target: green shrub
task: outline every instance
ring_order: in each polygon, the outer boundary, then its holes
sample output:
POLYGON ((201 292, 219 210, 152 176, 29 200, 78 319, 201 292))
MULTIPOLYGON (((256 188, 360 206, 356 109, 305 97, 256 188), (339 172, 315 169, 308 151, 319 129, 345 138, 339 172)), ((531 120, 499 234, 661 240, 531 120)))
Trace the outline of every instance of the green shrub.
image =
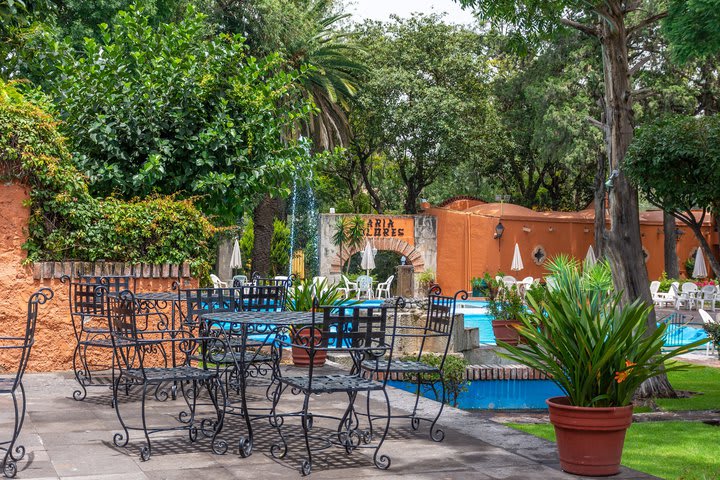
POLYGON ((144 200, 123 201, 113 197, 100 199, 90 196, 85 178, 72 164, 63 140, 56 128, 58 123, 44 110, 48 106, 36 92, 29 92, 35 103, 25 99, 15 85, 0 81, 0 178, 4 181, 17 181, 31 186, 29 235, 24 247, 28 253, 27 261, 56 261, 72 259, 87 261, 97 260, 157 263, 179 263, 190 260, 195 276, 204 277, 209 273, 209 260, 211 256, 207 243, 217 230, 195 207, 191 199, 179 201, 170 196, 152 196, 144 200))
POLYGON ((96 195, 118 195, 124 198, 143 197, 153 193, 198 196, 197 204, 219 224, 231 225, 265 193, 286 197, 293 178, 309 161, 303 145, 289 132, 310 113, 312 107, 298 91, 302 72, 288 70, 278 54, 259 59, 249 56, 242 37, 215 33, 203 16, 189 7, 178 22, 154 26, 139 2, 116 14, 112 26, 100 25, 99 41, 88 37, 81 52, 49 39, 49 45, 37 45, 48 67, 42 79, 43 85, 53 96, 66 123, 63 128, 78 167, 89 175, 91 190, 96 195))
MULTIPOLYGON (((465 375, 467 364, 463 357, 451 355, 447 355, 443 367, 445 385, 447 400, 450 405, 457 406, 458 395, 468 389, 468 382, 465 375)), ((420 374, 420 384, 432 390, 435 394, 436 398, 440 399, 440 395, 435 384, 441 380, 439 374, 420 374)), ((440 368, 443 355, 433 353, 428 353, 422 355, 420 360, 424 363, 440 368)), ((405 381, 417 382, 417 375, 406 375, 405 381)), ((406 356, 401 358, 402 361, 413 361, 417 360, 417 356, 406 356)))
POLYGON ((705 323, 703 327, 714 346, 718 355, 718 358, 720 358, 720 323, 705 323))
POLYGON ((285 222, 276 219, 273 223, 273 233, 271 239, 271 249, 270 253, 271 265, 271 271, 272 275, 287 275, 290 263, 290 228, 285 222))

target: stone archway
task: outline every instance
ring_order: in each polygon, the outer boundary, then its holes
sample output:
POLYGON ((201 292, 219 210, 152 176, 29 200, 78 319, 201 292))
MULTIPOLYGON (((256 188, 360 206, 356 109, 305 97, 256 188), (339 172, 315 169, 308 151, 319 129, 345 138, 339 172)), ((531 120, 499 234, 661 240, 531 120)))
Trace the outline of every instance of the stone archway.
MULTIPOLYGON (((430 269, 436 270, 437 239, 436 217, 428 215, 360 215, 366 223, 366 239, 371 241, 376 249, 395 252, 406 257, 408 265, 412 265, 415 274, 430 269)), ((326 214, 321 214, 319 225, 319 247, 320 275, 326 277, 332 281, 340 280, 342 262, 365 247, 365 241, 359 246, 350 250, 343 251, 343 259, 340 258, 338 247, 332 243, 336 223, 339 217, 352 217, 356 215, 326 214)))
MULTIPOLYGON (((380 238, 371 240, 373 245, 378 251, 392 251, 406 257, 408 264, 413 266, 414 272, 418 273, 425 270, 425 264, 422 253, 412 245, 403 240, 390 238, 380 238)), ((350 257, 356 253, 361 252, 364 248, 364 243, 361 247, 343 251, 343 260, 340 257, 338 252, 332 260, 330 266, 330 274, 340 274, 343 261, 348 261, 350 257)))

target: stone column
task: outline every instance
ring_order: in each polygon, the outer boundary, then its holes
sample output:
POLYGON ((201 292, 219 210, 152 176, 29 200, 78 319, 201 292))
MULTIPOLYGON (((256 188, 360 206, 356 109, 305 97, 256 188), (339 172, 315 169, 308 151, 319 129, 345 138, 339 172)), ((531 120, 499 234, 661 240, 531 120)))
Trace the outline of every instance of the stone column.
POLYGON ((397 295, 407 298, 414 297, 414 269, 412 265, 400 265, 396 267, 397 275, 397 295))

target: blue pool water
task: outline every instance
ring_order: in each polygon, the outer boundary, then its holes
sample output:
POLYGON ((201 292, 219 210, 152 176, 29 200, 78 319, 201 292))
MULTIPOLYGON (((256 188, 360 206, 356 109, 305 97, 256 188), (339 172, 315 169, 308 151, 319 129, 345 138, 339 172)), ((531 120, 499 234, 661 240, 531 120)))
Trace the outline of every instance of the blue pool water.
MULTIPOLYGON (((458 407, 464 409, 546 409, 545 399, 564 394, 561 389, 551 381, 547 380, 475 380, 468 382, 468 390, 460 394, 458 398, 458 407)), ((410 382, 400 381, 389 381, 389 385, 411 392, 415 392, 416 385, 410 382)), ((423 396, 433 399, 438 399, 430 387, 423 389, 423 396)))

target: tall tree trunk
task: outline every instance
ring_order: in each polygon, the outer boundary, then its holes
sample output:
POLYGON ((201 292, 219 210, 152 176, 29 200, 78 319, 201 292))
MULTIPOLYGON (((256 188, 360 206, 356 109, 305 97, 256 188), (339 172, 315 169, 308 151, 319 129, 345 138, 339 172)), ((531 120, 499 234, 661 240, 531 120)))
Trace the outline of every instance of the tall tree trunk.
POLYGON ((663 212, 664 247, 664 257, 665 271, 668 278, 679 278, 680 273, 677 252, 676 218, 667 212, 663 212))
POLYGON ((282 206, 282 200, 277 198, 272 198, 266 194, 255 208, 253 213, 254 231, 254 238, 252 258, 252 271, 258 273, 263 276, 267 275, 271 268, 271 242, 274 231, 273 222, 282 206))
MULTIPOLYGON (((628 51, 627 46, 628 38, 623 9, 620 1, 608 2, 608 18, 600 19, 602 54, 603 59, 606 117, 606 148, 613 179, 613 186, 609 193, 610 229, 605 231, 606 253, 612 263, 615 288, 622 292, 624 303, 639 299, 651 306, 652 300, 649 288, 649 281, 641 244, 638 195, 622 171, 621 167, 633 136, 633 119, 628 51)), ((677 397, 675 392, 664 374, 643 383, 637 394, 643 397, 677 397)), ((651 310, 647 320, 649 334, 657 329, 655 311, 651 310)))
POLYGON ((606 229, 606 220, 605 216, 606 206, 606 192, 605 188, 606 170, 606 166, 607 158, 604 152, 599 152, 597 159, 597 167, 594 182, 594 211, 595 215, 594 226, 594 233, 596 257, 600 258, 605 255, 604 248, 604 233, 606 229))

